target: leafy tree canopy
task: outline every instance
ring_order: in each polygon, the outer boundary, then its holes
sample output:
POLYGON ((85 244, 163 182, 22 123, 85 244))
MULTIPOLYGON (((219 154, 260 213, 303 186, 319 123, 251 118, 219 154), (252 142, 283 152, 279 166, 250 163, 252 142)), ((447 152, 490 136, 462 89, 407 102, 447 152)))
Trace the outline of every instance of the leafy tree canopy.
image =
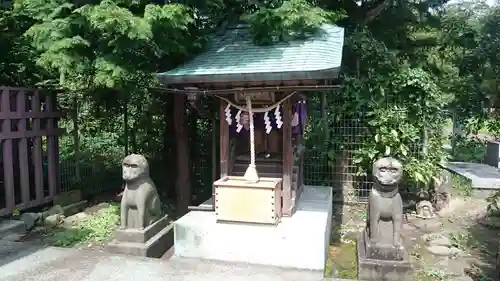
POLYGON ((336 22, 346 16, 344 12, 334 12, 326 11, 318 7, 313 6, 305 0, 290 0, 284 1, 281 6, 274 8, 264 6, 245 17, 251 26, 251 30, 253 34, 255 43, 265 45, 281 41, 286 41, 299 38, 304 38, 314 33, 322 24, 336 22))

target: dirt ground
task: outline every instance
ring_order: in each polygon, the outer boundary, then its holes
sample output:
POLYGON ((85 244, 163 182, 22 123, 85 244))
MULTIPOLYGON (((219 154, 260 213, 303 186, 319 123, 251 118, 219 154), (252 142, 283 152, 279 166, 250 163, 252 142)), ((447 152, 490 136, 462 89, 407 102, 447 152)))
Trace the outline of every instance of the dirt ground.
MULTIPOLYGON (((36 226, 31 230, 21 237, 20 242, 27 242, 40 244, 45 245, 51 245, 53 242, 53 237, 56 232, 60 231, 64 231, 63 225, 56 228, 52 228, 43 226, 36 226)), ((80 214, 86 214, 85 219, 86 217, 95 216, 100 211, 108 207, 109 203, 96 201, 89 204, 89 206, 83 210, 80 214)), ((96 250, 102 250, 108 241, 114 237, 110 236, 109 239, 104 240, 100 241, 95 241, 91 243, 87 244, 79 244, 74 246, 74 248, 96 250)))
MULTIPOLYGON (((114 239, 114 231, 118 228, 117 213, 115 216, 103 215, 113 205, 118 204, 116 199, 111 198, 104 198, 107 200, 92 200, 85 209, 81 212, 72 216, 65 218, 65 222, 55 228, 43 226, 36 226, 30 231, 20 237, 21 238, 16 241, 34 243, 39 245, 58 246, 89 250, 92 251, 104 251, 107 243, 114 239), (77 232, 73 229, 79 229, 78 225, 82 220, 90 218, 97 222, 92 225, 92 232, 88 232, 82 235, 90 236, 90 238, 85 239, 77 232), (60 245, 65 242, 60 240, 71 240, 65 245, 60 245), (97 236, 100 236, 100 239, 91 239, 97 236), (79 239, 86 241, 84 242, 78 242, 79 239), (111 223, 109 220, 117 220, 111 223), (95 220, 98 216, 101 219, 95 220)), ((170 259, 173 255, 173 247, 165 253, 162 259, 170 259)))
MULTIPOLYGON (((440 212, 432 219, 421 219, 411 214, 406 215, 403 233, 404 244, 410 256, 414 270, 414 281, 430 281, 463 280, 486 281, 493 280, 495 257, 500 239, 500 219, 486 218, 486 211, 487 203, 485 199, 456 197, 452 199, 448 207, 440 212)), ((342 218, 343 223, 335 230, 332 244, 330 248, 326 275, 340 278, 355 279, 357 274, 356 249, 355 243, 357 235, 365 226, 366 214, 366 205, 359 206, 344 206, 342 211, 337 212, 342 218)))
MULTIPOLYGON (((431 219, 420 219, 410 213, 405 216, 403 236, 405 246, 410 255, 414 271, 414 281, 493 281, 495 257, 500 239, 500 218, 494 219, 485 218, 487 203, 483 198, 463 197, 455 196, 447 207, 431 219)), ((357 279, 356 241, 358 233, 364 228, 366 219, 366 205, 349 206, 337 207, 335 221, 341 221, 334 230, 332 242, 329 251, 329 259, 327 263, 326 276, 348 279, 357 279)), ((21 237, 21 241, 51 245, 53 241, 55 230, 37 225, 32 231, 21 237)), ((96 251, 102 251, 109 240, 114 238, 112 234, 107 239, 72 245, 71 247, 96 251)), ((110 203, 96 201, 91 203, 82 213, 88 217, 94 216, 109 207, 110 203)), ((163 258, 167 259, 172 256, 173 248, 167 252, 163 258)), ((115 229, 109 229, 111 234, 115 229)))

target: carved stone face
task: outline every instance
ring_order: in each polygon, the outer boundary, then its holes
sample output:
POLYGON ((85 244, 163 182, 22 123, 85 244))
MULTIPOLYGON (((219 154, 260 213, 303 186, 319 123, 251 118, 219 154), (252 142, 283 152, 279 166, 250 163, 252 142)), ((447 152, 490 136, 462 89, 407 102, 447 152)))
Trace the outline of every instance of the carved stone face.
POLYGON ((403 169, 402 165, 399 161, 395 159, 390 157, 385 157, 387 158, 382 158, 376 161, 373 166, 373 174, 377 182, 378 182, 382 185, 394 185, 398 183, 401 179, 403 174, 403 169))
POLYGON ((149 174, 149 168, 148 163, 145 157, 141 155, 135 154, 131 154, 124 158, 122 165, 122 176, 123 180, 127 181, 132 181, 137 179, 141 177, 148 176, 149 174))

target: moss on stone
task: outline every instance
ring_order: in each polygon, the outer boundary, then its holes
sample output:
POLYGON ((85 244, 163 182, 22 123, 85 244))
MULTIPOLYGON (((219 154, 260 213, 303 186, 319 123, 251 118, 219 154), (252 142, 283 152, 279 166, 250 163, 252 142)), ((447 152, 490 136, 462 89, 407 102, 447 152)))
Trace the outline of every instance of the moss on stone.
MULTIPOLYGON (((356 243, 343 243, 339 241, 338 243, 332 243, 329 248, 328 255, 327 263, 325 269, 325 276, 346 279, 357 279, 357 266, 356 243)), ((353 237, 348 236, 346 238, 352 241, 356 241, 355 235, 352 235, 353 237)))

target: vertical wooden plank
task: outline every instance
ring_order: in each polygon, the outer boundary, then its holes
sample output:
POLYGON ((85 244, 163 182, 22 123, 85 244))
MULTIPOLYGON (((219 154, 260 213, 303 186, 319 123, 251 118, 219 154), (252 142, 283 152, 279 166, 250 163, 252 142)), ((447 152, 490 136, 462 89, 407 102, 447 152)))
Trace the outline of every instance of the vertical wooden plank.
POLYGON ((189 139, 189 135, 187 127, 185 105, 185 95, 174 95, 174 123, 177 153, 177 177, 175 187, 176 185, 177 207, 177 215, 181 216, 187 213, 191 202, 191 185, 190 176, 191 172, 190 165, 190 148, 188 144, 189 139))
MULTIPOLYGON (((43 169, 42 146, 42 140, 41 136, 35 136, 33 139, 33 149, 32 147, 34 169, 35 177, 35 186, 36 200, 37 204, 42 204, 44 199, 43 188, 43 169)), ((41 105, 40 98, 40 91, 35 91, 31 101, 32 107, 32 112, 36 113, 40 112, 41 105)), ((32 123, 32 129, 37 135, 40 134, 41 128, 41 122, 39 118, 33 118, 32 123)))
POLYGON ((300 157, 297 164, 298 164, 298 173, 297 192, 297 196, 295 200, 296 205, 299 201, 303 191, 304 187, 303 171, 304 167, 305 149, 303 137, 304 136, 301 135, 297 136, 297 145, 299 147, 300 153, 300 157))
MULTIPOLYGON (((54 138, 55 148, 55 155, 56 163, 55 167, 57 176, 56 179, 56 187, 55 194, 59 194, 61 191, 61 183, 60 162, 60 158, 59 139, 59 135, 54 138)), ((59 119, 53 119, 54 127, 55 129, 59 129, 58 124, 59 119)), ((56 95, 55 102, 55 107, 54 105, 55 110, 58 110, 57 103, 57 97, 56 95)))
POLYGON ((225 107, 227 106, 227 102, 220 100, 220 110, 219 108, 220 116, 220 127, 219 125, 220 133, 220 177, 222 178, 228 176, 229 152, 229 127, 226 120, 225 111, 225 107))
MULTIPOLYGON (((58 160, 57 141, 58 135, 52 135, 47 137, 47 147, 48 169, 49 197, 54 197, 56 193, 57 185, 57 170, 58 160)), ((56 109, 55 104, 55 97, 49 93, 46 99, 46 112, 55 112, 56 109)), ((54 131, 57 126, 55 123, 57 118, 49 118, 47 121, 47 131, 54 131)))
MULTIPOLYGON (((4 181, 6 204, 6 208, 9 213, 13 211, 15 207, 14 177, 13 164, 13 150, 12 139, 4 139, 3 142, 3 151, 4 181)), ((15 112, 11 112, 10 107, 10 90, 7 88, 2 88, 1 92, 1 112, 7 115, 11 115, 15 116, 15 112)), ((11 120, 7 119, 2 121, 2 133, 11 133, 11 120)))
MULTIPOLYGON (((212 182, 215 182, 217 179, 217 159, 216 155, 217 151, 217 123, 216 116, 213 117, 211 127, 212 127, 211 148, 211 156, 212 176, 212 182)), ((215 115, 217 115, 217 112, 215 112, 215 115)))
MULTIPOLYGON (((28 138, 24 137, 19 140, 19 151, 18 151, 20 175, 20 184, 22 200, 22 203, 28 204, 30 200, 30 191, 28 157, 29 150, 28 149, 28 138)), ((25 116, 26 112, 26 91, 18 91, 16 99, 16 104, 17 112, 19 119, 18 128, 18 132, 27 132, 27 121, 25 116)))
POLYGON ((283 201, 283 216, 291 216, 293 213, 294 204, 291 191, 292 179, 293 152, 292 145, 292 128, 291 124, 292 118, 292 108, 291 101, 292 100, 288 99, 283 102, 283 123, 282 127, 283 141, 283 172, 282 176, 283 182, 283 191, 282 195, 283 201))
MULTIPOLYGON (((219 111, 215 110, 214 111, 214 115, 212 125, 212 174, 212 179, 214 183, 217 179, 218 181, 218 173, 220 176, 220 166, 217 161, 220 156, 216 155, 219 151, 217 150, 220 149, 220 145, 218 136, 219 132, 220 122, 218 124, 217 119, 221 117, 218 115, 220 115, 219 111)), ((212 182, 212 193, 211 197, 212 201, 212 207, 215 211, 215 197, 216 193, 214 184, 212 182)))

